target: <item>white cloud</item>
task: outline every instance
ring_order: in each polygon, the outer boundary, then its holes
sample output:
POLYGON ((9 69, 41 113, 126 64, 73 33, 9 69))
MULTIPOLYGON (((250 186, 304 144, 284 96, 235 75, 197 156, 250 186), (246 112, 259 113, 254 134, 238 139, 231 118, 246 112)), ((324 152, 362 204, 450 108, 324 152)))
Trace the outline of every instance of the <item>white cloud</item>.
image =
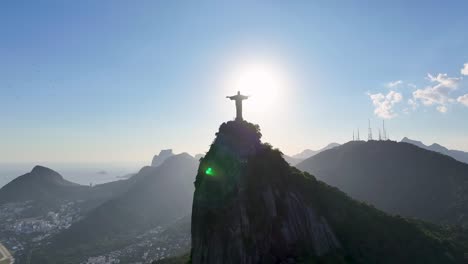
MULTIPOLYGON (((458 97, 457 100, 458 102, 468 107, 468 94, 465 94, 465 95, 458 97)), ((468 65, 468 64, 464 64, 467 65, 468 65)))
POLYGON ((440 112, 445 113, 447 110, 446 104, 453 102, 455 100, 449 97, 451 92, 457 89, 461 78, 448 77, 447 74, 439 74, 435 76, 428 74, 427 79, 435 84, 427 87, 423 89, 418 89, 413 92, 413 97, 415 101, 419 100, 422 104, 426 106, 437 105, 437 110, 440 112))
POLYGON ((423 89, 417 89, 417 90, 413 92, 413 95, 414 101, 418 101, 417 100, 421 101, 423 105, 429 106, 435 104, 446 104, 448 101, 448 95, 439 91, 438 91, 432 87, 427 87, 423 89))
MULTIPOLYGON (((437 111, 444 113, 448 112, 450 104, 460 103, 468 107, 468 93, 457 98, 453 96, 453 92, 458 89, 463 78, 463 76, 455 77, 449 77, 446 73, 441 73, 434 75, 428 73, 426 77, 430 84, 423 88, 418 88, 414 83, 400 80, 391 81, 385 84, 385 87, 390 88, 394 88, 387 94, 380 93, 372 94, 368 94, 375 108, 374 113, 381 118, 392 118, 397 116, 394 110, 394 105, 400 102, 403 98, 402 94, 394 91, 406 86, 412 93, 412 97, 406 101, 408 102, 401 111, 406 114, 410 113, 411 110, 415 110, 420 106, 430 106, 435 107, 437 111)), ((468 76, 468 61, 460 71, 462 75, 468 76)))
POLYGON ((462 75, 468 75, 468 63, 465 63, 463 68, 462 68, 460 72, 461 72, 462 75))
POLYGON ((441 105, 436 108, 439 112, 444 113, 446 113, 448 109, 447 108, 445 105, 441 105))
POLYGON ((412 99, 408 99, 408 104, 414 111, 419 105, 416 101, 412 99))
POLYGON ((451 89, 456 89, 460 80, 460 78, 452 77, 448 77, 447 74, 440 74, 440 73, 436 76, 435 77, 430 74, 427 74, 427 78, 432 82, 436 82, 438 84, 434 87, 451 89))
POLYGON ((372 94, 368 94, 372 101, 372 102, 375 107, 374 114, 382 118, 389 119, 393 118, 397 116, 393 109, 394 105, 402 101, 403 97, 402 94, 394 91, 390 91, 387 95, 381 94, 383 93, 372 94))
POLYGON ((393 88, 398 86, 404 83, 403 82, 402 80, 396 80, 398 81, 389 82, 384 85, 389 88, 393 88))

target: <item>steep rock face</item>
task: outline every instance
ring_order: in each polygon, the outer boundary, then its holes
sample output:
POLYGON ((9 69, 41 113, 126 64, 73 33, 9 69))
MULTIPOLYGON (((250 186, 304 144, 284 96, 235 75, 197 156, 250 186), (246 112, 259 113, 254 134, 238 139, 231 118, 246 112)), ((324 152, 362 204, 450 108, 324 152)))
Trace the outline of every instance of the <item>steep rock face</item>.
POLYGON ((246 122, 231 121, 222 125, 216 139, 207 155, 202 159, 195 183, 196 189, 194 197, 192 216, 192 263, 279 263, 306 253, 321 256, 341 247, 340 243, 325 218, 305 199, 303 194, 287 178, 299 176, 292 175, 289 165, 282 159, 280 151, 272 150, 269 145, 261 144, 258 127, 246 122))

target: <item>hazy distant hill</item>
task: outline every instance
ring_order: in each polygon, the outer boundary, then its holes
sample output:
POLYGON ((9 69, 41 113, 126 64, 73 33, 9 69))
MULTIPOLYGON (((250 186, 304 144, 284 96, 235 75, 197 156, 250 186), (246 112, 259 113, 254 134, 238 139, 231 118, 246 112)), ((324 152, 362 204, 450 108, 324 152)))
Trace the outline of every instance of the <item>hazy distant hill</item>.
POLYGON ((48 168, 40 166, 35 166, 31 172, 18 177, 0 189, 0 204, 11 202, 19 202, 31 200, 39 200, 44 201, 60 199, 72 197, 85 188, 83 188, 77 184, 67 181, 58 173, 48 168))
POLYGON ((294 158, 290 156, 286 155, 283 154, 283 157, 286 161, 287 162, 291 165, 293 166, 301 162, 302 161, 304 160, 302 159, 294 158))
POLYGON ((88 214, 80 221, 74 224, 69 228, 52 239, 52 244, 45 248, 37 250, 34 256, 35 263, 78 263, 83 257, 97 255, 108 250, 114 250, 126 244, 130 240, 144 232, 159 225, 165 225, 178 218, 190 214, 192 202, 193 188, 193 180, 198 163, 196 159, 184 153, 167 158, 159 167, 145 167, 132 178, 135 182, 127 192, 103 204, 88 214))
POLYGON ((331 143, 329 144, 323 148, 318 150, 314 150, 308 149, 305 150, 300 153, 294 155, 291 157, 297 159, 301 160, 304 160, 313 156, 325 150, 327 150, 338 146, 341 144, 335 143, 331 143))
POLYGON ((304 150, 300 153, 296 154, 292 156, 287 155, 283 155, 283 157, 290 165, 294 166, 304 160, 321 152, 325 150, 330 149, 334 147, 341 145, 337 143, 331 143, 319 150, 314 150, 308 149, 304 150))
POLYGON ((441 223, 468 223, 468 219, 465 215, 468 211, 468 165, 436 152, 426 150, 407 143, 400 143, 389 141, 376 141, 364 142, 350 142, 341 146, 325 151, 306 160, 296 166, 300 169, 312 173, 319 179, 331 185, 339 188, 354 198, 370 203, 387 212, 414 217, 441 223))
POLYGON ((92 186, 81 185, 65 180, 60 174, 53 170, 42 166, 35 166, 32 171, 16 178, 0 189, 0 205, 5 203, 30 201, 33 203, 31 209, 33 212, 31 216, 38 214, 60 205, 68 201, 80 201, 80 206, 85 210, 95 207, 107 200, 126 191, 130 186, 132 181, 118 181, 92 186))
POLYGON ((450 150, 445 147, 435 143, 429 146, 424 144, 420 141, 412 140, 405 137, 400 141, 402 142, 409 143, 425 149, 441 153, 445 155, 450 156, 457 160, 468 164, 468 152, 464 152, 459 150, 450 150))

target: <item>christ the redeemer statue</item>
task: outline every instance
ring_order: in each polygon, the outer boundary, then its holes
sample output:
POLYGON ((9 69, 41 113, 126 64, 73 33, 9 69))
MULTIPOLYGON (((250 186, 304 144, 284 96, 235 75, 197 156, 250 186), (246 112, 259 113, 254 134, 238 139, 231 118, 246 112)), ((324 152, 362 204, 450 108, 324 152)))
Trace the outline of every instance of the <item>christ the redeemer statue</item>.
POLYGON ((228 96, 225 98, 228 98, 232 100, 235 100, 236 110, 236 121, 241 121, 243 120, 242 113, 242 101, 248 99, 248 96, 242 95, 241 96, 240 91, 238 91, 237 95, 232 96, 228 96))

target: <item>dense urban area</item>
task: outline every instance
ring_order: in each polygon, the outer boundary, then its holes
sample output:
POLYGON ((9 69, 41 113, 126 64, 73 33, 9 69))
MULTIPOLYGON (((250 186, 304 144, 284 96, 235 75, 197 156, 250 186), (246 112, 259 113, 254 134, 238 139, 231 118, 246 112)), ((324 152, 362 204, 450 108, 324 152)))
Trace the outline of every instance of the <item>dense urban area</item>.
MULTIPOLYGON (((81 217, 79 202, 65 202, 59 206, 56 210, 47 212, 38 216, 34 214, 35 207, 32 201, 16 203, 10 203, 0 206, 0 236, 5 249, 0 252, 0 264, 8 264, 13 263, 13 258, 9 259, 6 255, 9 250, 14 257, 21 262, 28 259, 28 255, 32 250, 48 242, 51 237, 61 231, 68 228, 81 217)), ((190 236, 188 232, 174 232, 174 225, 165 227, 159 226, 147 231, 134 239, 133 243, 121 248, 102 255, 94 256, 88 256, 87 260, 81 263, 92 264, 130 263, 147 263, 185 252, 186 249, 190 247, 190 236)))

